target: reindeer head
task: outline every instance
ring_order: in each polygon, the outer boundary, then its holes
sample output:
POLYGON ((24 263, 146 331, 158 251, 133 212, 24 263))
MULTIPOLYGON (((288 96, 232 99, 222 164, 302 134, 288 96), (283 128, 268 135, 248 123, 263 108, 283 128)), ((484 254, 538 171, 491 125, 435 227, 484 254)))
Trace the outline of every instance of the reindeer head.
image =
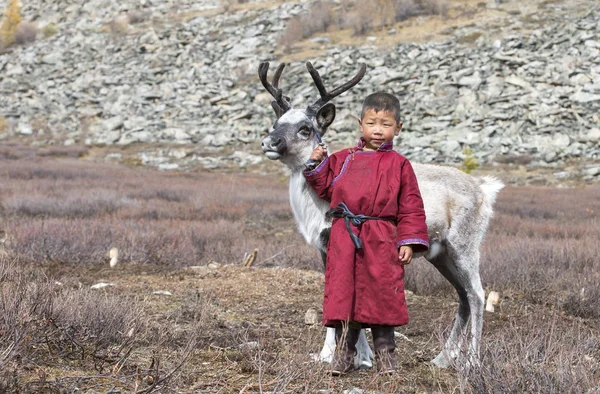
POLYGON ((309 158, 312 151, 319 142, 319 138, 324 135, 335 118, 336 111, 334 105, 328 102, 357 84, 364 77, 366 70, 366 64, 362 65, 357 75, 351 80, 329 92, 325 89, 321 77, 309 61, 305 64, 321 96, 314 104, 310 105, 304 110, 292 109, 290 98, 283 95, 282 91, 278 86, 280 77, 285 66, 284 62, 278 67, 270 84, 267 78, 269 63, 264 61, 259 67, 259 77, 264 87, 274 98, 271 104, 278 118, 269 134, 262 141, 262 150, 269 159, 281 161, 293 170, 302 168, 309 158))

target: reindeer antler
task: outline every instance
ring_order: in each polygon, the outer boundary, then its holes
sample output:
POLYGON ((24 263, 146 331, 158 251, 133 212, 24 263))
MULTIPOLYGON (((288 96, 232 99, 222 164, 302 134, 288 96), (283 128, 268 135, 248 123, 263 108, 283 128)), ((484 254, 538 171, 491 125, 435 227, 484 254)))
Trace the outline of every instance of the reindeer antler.
POLYGON ((271 104, 273 108, 279 117, 291 108, 290 99, 289 97, 283 96, 282 90, 278 88, 279 81, 286 64, 282 62, 277 69, 273 77, 272 83, 268 83, 268 77, 269 61, 260 63, 258 71, 261 82, 267 91, 272 95, 275 100, 271 104))
POLYGON ((366 64, 362 64, 360 69, 356 76, 349 81, 327 93, 327 91, 319 74, 310 62, 306 62, 306 66, 320 94, 321 98, 308 108, 310 108, 317 112, 320 108, 329 101, 343 93, 359 83, 366 73, 366 64))

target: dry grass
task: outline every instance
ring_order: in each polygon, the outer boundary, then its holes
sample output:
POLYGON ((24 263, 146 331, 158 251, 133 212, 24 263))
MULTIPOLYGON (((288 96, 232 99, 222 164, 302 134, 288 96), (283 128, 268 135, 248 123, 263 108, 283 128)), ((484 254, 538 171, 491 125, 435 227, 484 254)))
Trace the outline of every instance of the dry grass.
POLYGON ((28 22, 23 22, 17 27, 14 38, 14 43, 18 45, 24 45, 35 41, 38 33, 38 29, 36 25, 32 23, 28 22))
POLYGON ((336 29, 351 29, 355 35, 364 35, 369 33, 373 30, 392 25, 396 23, 418 15, 446 15, 448 11, 448 0, 379 0, 375 1, 369 0, 344 1, 339 4, 324 0, 313 2, 306 14, 302 14, 291 19, 288 23, 279 43, 290 50, 292 45, 317 33, 326 32, 332 26, 336 29))
POLYGON ((15 42, 15 35, 18 28, 20 24, 22 19, 21 14, 21 6, 19 0, 9 0, 6 7, 0 26, 0 47, 7 47, 11 45, 15 42))
POLYGON ((481 364, 466 372, 460 365, 442 372, 423 363, 438 352, 456 307, 454 290, 422 259, 408 267, 406 288, 416 293, 408 297, 412 323, 397 330, 411 339, 397 341, 402 379, 377 376, 373 371, 360 371, 337 380, 327 375, 327 365, 312 362, 309 353, 319 353, 324 336, 323 329, 304 326, 304 311, 321 305, 323 281, 319 257, 296 233, 288 202, 287 185, 269 176, 201 173, 171 174, 75 160, 73 155, 39 156, 42 151, 6 144, 0 146, 0 240, 0 317, 0 392, 86 391, 234 393, 245 392, 342 392, 353 387, 384 393, 435 392, 587 392, 600 385, 600 319, 598 303, 598 212, 597 189, 555 189, 510 187, 501 192, 482 254, 482 274, 486 290, 498 290, 503 297, 496 313, 486 313, 481 364), (245 253, 259 248, 255 269, 241 267, 245 253), (117 268, 109 270, 107 252, 112 246, 121 251, 117 268), (98 292, 88 288, 100 280, 116 284, 98 292), (169 290, 172 297, 152 295, 153 290, 169 290), (209 268, 207 264, 215 261, 226 265, 209 268))
POLYGON ((6 133, 7 132, 9 127, 8 122, 4 117, 0 117, 0 134, 6 133))

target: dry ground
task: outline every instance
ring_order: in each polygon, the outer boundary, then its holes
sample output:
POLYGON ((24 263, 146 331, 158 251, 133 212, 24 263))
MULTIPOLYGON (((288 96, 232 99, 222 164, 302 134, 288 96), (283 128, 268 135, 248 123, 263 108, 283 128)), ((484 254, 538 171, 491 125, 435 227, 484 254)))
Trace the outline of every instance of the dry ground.
POLYGON ((399 375, 382 378, 369 369, 340 378, 329 377, 325 364, 314 362, 311 355, 320 351, 326 333, 318 326, 305 326, 304 315, 309 308, 320 309, 324 281, 317 252, 307 247, 295 231, 288 204, 286 181, 267 175, 192 172, 183 174, 130 168, 82 159, 49 156, 46 151, 15 145, 0 145, 0 316, 0 392, 72 392, 291 393, 340 392, 355 387, 385 393, 484 392, 592 392, 600 386, 599 242, 599 186, 564 189, 509 187, 501 192, 482 254, 484 288, 501 292, 501 303, 495 313, 486 313, 481 367, 468 375, 459 362, 453 369, 438 370, 427 363, 440 348, 457 306, 455 293, 424 260, 417 260, 408 268, 407 281, 410 324, 397 330, 408 339, 398 338, 399 375), (107 253, 111 246, 120 248, 120 261, 114 269, 109 268, 107 253), (242 267, 245 253, 259 249, 254 268, 242 267), (89 288, 100 281, 113 284, 98 291, 89 288), (167 290, 171 296, 153 293, 167 290))

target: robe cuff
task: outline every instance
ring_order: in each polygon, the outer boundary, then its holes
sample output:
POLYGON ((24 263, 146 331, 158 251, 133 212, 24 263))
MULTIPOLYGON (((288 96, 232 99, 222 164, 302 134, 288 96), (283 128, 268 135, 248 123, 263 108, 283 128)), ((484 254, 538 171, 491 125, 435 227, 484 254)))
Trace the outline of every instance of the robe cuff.
POLYGON ((400 246, 407 245, 416 245, 417 247, 413 247, 414 251, 417 252, 424 252, 428 250, 429 248, 429 242, 426 240, 418 238, 413 238, 411 239, 406 239, 402 240, 397 243, 397 248, 400 248, 400 246))
POLYGON ((329 156, 327 156, 316 168, 310 171, 304 171, 304 176, 307 177, 312 177, 317 175, 318 174, 326 167, 329 160, 329 156))

